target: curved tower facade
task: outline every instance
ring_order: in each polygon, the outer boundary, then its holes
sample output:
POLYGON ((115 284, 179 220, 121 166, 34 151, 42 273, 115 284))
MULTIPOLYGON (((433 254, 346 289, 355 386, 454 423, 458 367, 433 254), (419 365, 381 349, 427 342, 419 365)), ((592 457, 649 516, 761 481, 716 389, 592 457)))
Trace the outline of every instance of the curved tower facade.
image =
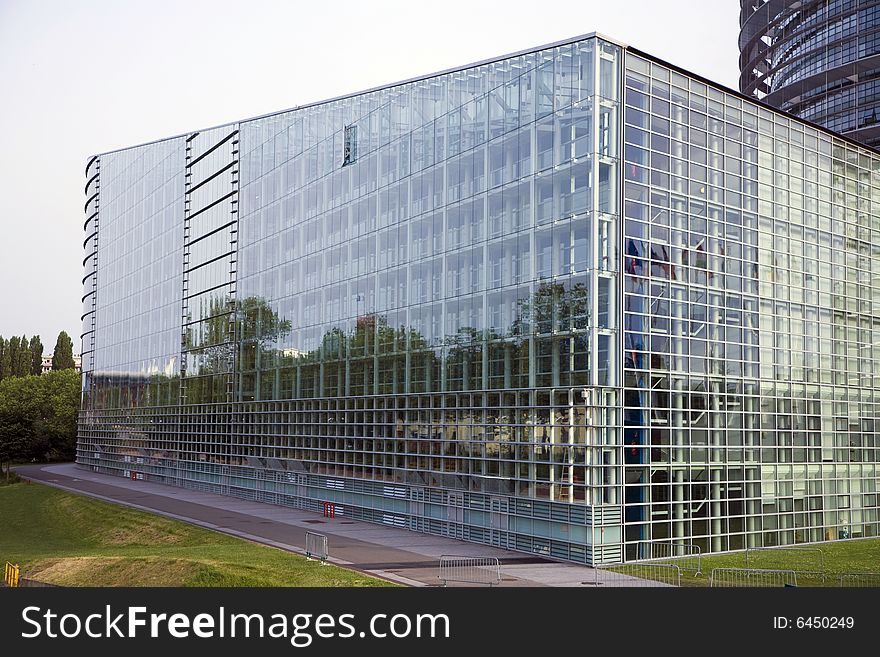
POLYGON ((875 147, 880 146, 880 0, 741 0, 740 30, 740 90, 776 107, 875 147))

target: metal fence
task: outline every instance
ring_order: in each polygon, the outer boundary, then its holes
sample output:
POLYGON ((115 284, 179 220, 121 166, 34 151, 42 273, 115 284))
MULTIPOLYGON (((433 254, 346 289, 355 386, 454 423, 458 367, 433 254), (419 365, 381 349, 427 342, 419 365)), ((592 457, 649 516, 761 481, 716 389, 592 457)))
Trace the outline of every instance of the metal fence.
POLYGON ((796 573, 792 570, 774 570, 727 568, 713 568, 710 578, 710 587, 797 587, 796 573))
POLYGON ((683 571, 692 572, 696 575, 700 575, 702 562, 701 548, 693 543, 662 541, 642 541, 639 545, 639 559, 648 561, 670 563, 677 566, 683 571))
POLYGON ((326 562, 329 556, 328 541, 327 536, 313 532, 306 531, 306 554, 307 558, 320 560, 323 564, 326 562))
POLYGON ((499 559, 495 557, 472 557, 452 555, 441 555, 440 560, 438 577, 445 587, 450 582, 481 584, 492 586, 500 584, 501 579, 499 559))
POLYGON ((642 588, 657 587, 679 587, 681 583, 681 570, 677 564, 640 563, 627 563, 629 564, 605 565, 595 568, 595 586, 618 587, 638 587, 642 588))
POLYGON ((825 560, 823 550, 813 547, 762 547, 748 548, 745 553, 745 569, 777 569, 792 570, 805 575, 815 575, 825 579, 825 560))
POLYGON ((839 587, 857 587, 880 588, 880 573, 844 573, 840 575, 839 582, 839 587))

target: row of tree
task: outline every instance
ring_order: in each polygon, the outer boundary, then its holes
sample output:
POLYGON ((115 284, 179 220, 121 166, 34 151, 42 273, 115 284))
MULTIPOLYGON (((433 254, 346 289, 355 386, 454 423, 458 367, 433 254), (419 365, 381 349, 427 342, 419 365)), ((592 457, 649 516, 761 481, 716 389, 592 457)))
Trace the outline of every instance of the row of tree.
MULTIPOLYGON (((42 368, 43 345, 39 336, 35 335, 28 340, 27 335, 20 336, 13 336, 7 340, 0 335, 0 381, 12 377, 22 377, 32 375, 41 375, 42 368)), ((75 365, 72 351, 72 340, 65 331, 60 331, 53 354, 52 370, 74 369, 75 365)))
POLYGON ((10 462, 57 460, 72 460, 75 456, 76 443, 77 413, 80 407, 81 389, 80 375, 75 369, 70 368, 58 371, 52 371, 45 374, 10 377, 0 381, 0 469, 6 464, 7 476, 10 462))
POLYGON ((14 336, 7 340, 0 335, 0 380, 10 377, 16 377, 41 374, 42 368, 42 357, 43 347, 39 336, 33 336, 29 342, 26 336, 14 336))

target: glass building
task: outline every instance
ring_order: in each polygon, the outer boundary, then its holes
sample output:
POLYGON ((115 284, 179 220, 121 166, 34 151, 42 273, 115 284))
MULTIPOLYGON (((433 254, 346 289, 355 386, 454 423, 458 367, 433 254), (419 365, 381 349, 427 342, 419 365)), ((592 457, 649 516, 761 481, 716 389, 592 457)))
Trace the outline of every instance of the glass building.
POLYGON ((774 106, 875 147, 880 146, 880 0, 740 0, 740 90, 774 106))
POLYGON ((96 156, 87 162, 83 339, 84 405, 79 424, 78 463, 97 471, 318 511, 330 501, 337 515, 595 565, 643 558, 652 542, 694 544, 705 552, 877 535, 880 422, 880 153, 607 39, 590 35, 347 96, 96 156))

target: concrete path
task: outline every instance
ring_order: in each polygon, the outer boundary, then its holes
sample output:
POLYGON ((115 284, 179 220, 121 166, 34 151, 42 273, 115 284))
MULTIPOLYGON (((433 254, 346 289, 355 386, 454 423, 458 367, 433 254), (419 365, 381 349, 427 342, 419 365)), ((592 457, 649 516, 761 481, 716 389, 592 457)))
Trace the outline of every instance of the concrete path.
MULTIPOLYGON (((356 520, 324 518, 317 513, 142 481, 134 481, 81 469, 73 464, 19 466, 14 469, 21 477, 94 497, 178 519, 197 525, 297 553, 304 554, 306 530, 327 535, 331 562, 409 586, 438 586, 439 558, 445 554, 469 556, 496 556, 501 563, 502 586, 596 586, 596 570, 585 566, 556 562, 536 556, 356 520)), ((603 580, 608 573, 599 570, 603 580)))

